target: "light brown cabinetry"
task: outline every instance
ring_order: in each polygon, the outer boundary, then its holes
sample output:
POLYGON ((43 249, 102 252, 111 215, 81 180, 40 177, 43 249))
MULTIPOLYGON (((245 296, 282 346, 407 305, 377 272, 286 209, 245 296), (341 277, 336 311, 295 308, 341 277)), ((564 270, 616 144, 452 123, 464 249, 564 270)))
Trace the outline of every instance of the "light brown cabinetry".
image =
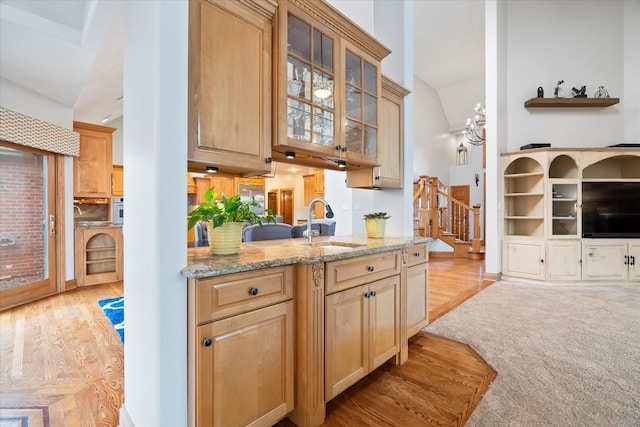
POLYGON ((118 227, 110 228, 96 228, 76 229, 74 242, 75 278, 77 286, 93 285, 123 280, 123 246, 122 229, 118 227))
MULTIPOLYGON (((314 198, 324 198, 324 170, 316 170, 313 174, 303 175, 304 187, 304 204, 306 208, 314 198)), ((314 206, 313 213, 313 218, 317 219, 324 218, 325 212, 324 204, 319 203, 314 206)))
POLYGON ((372 168, 365 168, 347 171, 347 187, 352 188, 403 188, 403 98, 411 92, 382 75, 382 94, 379 105, 378 146, 378 158, 380 166, 372 168))
POLYGON ((189 170, 204 173, 206 165, 218 167, 219 171, 239 175, 252 175, 270 172, 270 166, 267 162, 271 155, 272 91, 272 19, 276 9, 275 2, 252 0, 243 1, 211 0, 197 0, 189 3, 189 51, 188 150, 189 170))
POLYGON ((112 196, 117 197, 123 197, 123 179, 124 181, 123 172, 123 165, 112 165, 112 196))
POLYGON ((80 136, 80 155, 74 158, 73 176, 74 180, 74 197, 100 198, 111 197, 112 161, 112 133, 117 129, 108 127, 73 121, 74 129, 80 136))
POLYGON ((278 113, 274 125, 276 133, 273 143, 273 157, 279 161, 291 162, 303 165, 342 170, 364 165, 374 166, 378 165, 378 100, 380 93, 380 62, 390 51, 340 13, 324 0, 289 0, 278 3, 278 37, 280 41, 276 51, 277 74, 274 80, 278 113), (295 153, 295 159, 287 159, 287 152, 295 153))
POLYGON ((294 321, 293 292, 294 266, 284 266, 197 280, 190 279, 188 292, 189 310, 189 394, 194 397, 189 400, 189 426, 271 425, 283 417, 294 408, 294 321))
POLYGON ((406 310, 407 332, 407 338, 412 336, 429 324, 428 293, 429 288, 428 273, 428 250, 426 244, 418 244, 407 249, 408 256, 406 282, 406 310))
POLYGON ((329 400, 337 395, 394 356, 399 364, 400 342, 400 255, 398 251, 326 263, 325 332, 325 399, 329 400))

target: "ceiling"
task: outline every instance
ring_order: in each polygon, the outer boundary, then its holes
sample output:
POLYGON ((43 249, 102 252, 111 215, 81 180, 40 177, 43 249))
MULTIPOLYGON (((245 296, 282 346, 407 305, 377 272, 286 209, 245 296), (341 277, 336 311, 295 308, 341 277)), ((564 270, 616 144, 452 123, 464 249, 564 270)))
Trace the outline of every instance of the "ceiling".
MULTIPOLYGON (((0 0, 0 77, 20 86, 27 88, 74 110, 74 120, 106 124, 122 116, 123 79, 123 9, 121 1, 75 0, 0 0)), ((415 74, 437 91, 484 76, 484 2, 476 0, 414 0, 414 60, 415 74)), ((446 115, 448 107, 457 103, 443 100, 446 115)), ((440 96, 449 96, 450 91, 442 91, 440 96)), ((473 105, 462 107, 471 110, 473 105)))

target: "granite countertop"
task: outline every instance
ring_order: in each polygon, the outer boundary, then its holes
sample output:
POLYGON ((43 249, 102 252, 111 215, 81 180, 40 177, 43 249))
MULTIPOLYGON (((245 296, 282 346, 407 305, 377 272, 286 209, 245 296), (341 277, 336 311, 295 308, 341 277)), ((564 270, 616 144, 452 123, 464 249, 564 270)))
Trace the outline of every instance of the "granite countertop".
POLYGON ((188 278, 204 278, 283 265, 303 263, 318 263, 328 261, 372 254, 405 248, 418 243, 429 243, 432 238, 420 237, 386 236, 382 239, 369 239, 365 236, 320 236, 313 239, 313 246, 307 246, 305 238, 282 239, 242 243, 238 255, 212 255, 208 246, 188 249, 188 266, 181 271, 182 275, 188 278))

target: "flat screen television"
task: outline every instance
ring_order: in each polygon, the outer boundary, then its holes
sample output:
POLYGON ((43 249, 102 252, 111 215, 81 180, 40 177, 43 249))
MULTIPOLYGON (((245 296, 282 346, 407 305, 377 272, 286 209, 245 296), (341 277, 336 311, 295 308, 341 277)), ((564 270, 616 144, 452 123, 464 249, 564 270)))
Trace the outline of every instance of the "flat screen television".
POLYGON ((582 182, 582 236, 586 238, 640 238, 640 182, 582 182))

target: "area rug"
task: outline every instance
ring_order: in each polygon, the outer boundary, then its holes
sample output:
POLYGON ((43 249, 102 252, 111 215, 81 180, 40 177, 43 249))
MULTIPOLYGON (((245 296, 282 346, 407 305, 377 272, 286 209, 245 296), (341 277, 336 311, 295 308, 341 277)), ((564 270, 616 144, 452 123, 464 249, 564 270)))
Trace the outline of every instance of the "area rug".
POLYGON ((118 333, 123 343, 124 343, 124 296, 119 297, 103 299, 98 301, 99 305, 118 333))
POLYGON ((498 372, 497 377, 467 422, 466 426, 514 426, 541 427, 561 426, 640 427, 640 285, 613 286, 591 285, 567 285, 527 284, 502 281, 494 284, 424 329, 428 332, 468 344, 498 372))

